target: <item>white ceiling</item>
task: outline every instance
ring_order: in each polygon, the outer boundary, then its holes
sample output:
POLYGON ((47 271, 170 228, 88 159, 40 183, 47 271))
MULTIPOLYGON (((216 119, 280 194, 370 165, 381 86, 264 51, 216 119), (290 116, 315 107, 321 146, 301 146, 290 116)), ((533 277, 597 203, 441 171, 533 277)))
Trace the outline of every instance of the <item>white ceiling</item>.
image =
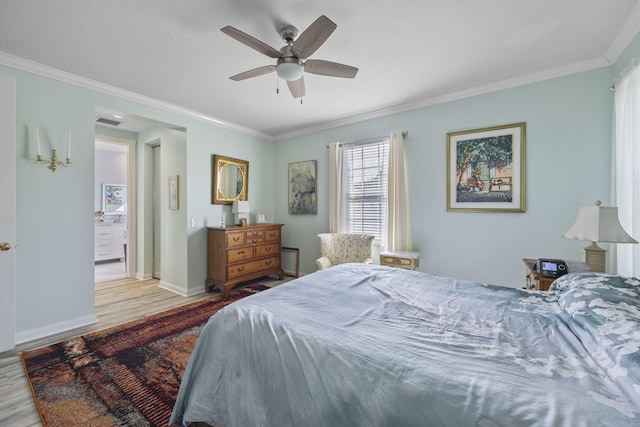
POLYGON ((613 64, 640 29, 640 8, 637 0, 406 0, 393 2, 386 0, 216 0, 109 0, 0 0, 0 60, 16 56, 186 109, 203 117, 242 127, 277 138, 396 111, 613 64), (276 94, 277 79, 274 73, 239 82, 230 81, 229 76, 276 62, 222 33, 219 29, 229 24, 278 49, 284 45, 275 29, 282 24, 293 24, 302 32, 321 14, 336 22, 338 28, 310 58, 327 60, 359 67, 355 80, 305 74, 306 92, 302 105, 289 94, 285 81, 279 81, 280 94, 276 94))

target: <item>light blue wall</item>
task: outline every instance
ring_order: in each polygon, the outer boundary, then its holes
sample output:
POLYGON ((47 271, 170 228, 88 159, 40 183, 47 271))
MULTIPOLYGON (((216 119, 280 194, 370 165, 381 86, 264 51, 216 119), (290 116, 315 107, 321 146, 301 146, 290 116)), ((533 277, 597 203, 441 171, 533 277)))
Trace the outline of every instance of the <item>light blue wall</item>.
MULTIPOLYGON (((181 206, 176 223, 177 235, 186 235, 186 261, 182 259, 173 280, 185 282, 188 294, 203 289, 206 276, 206 225, 218 225, 222 214, 231 222, 230 206, 211 205, 211 168, 213 153, 249 160, 249 198, 253 212, 266 211, 271 221, 284 223, 283 245, 301 248, 301 272, 315 272, 314 260, 319 256, 317 233, 328 230, 328 142, 358 140, 386 134, 394 130, 408 130, 407 151, 411 194, 414 250, 422 252, 419 270, 517 287, 524 285, 523 257, 551 257, 579 259, 584 242, 562 239, 559 235, 573 223, 578 207, 598 199, 609 201, 610 143, 613 94, 606 89, 631 58, 640 55, 640 44, 636 38, 617 64, 610 67, 392 115, 272 143, 265 140, 110 95, 0 65, 0 71, 17 77, 17 155, 16 336, 18 342, 72 328, 94 320, 93 259, 94 146, 96 106, 173 124, 186 129, 184 170, 181 174, 181 206), (490 213, 446 213, 445 180, 446 132, 519 122, 527 122, 526 177, 527 212, 522 214, 490 213), (291 161, 318 160, 318 215, 288 215, 287 210, 287 166, 291 161), (63 151, 67 131, 72 131, 73 164, 54 173, 35 163, 35 126, 40 128, 43 152, 52 145, 63 151)), ((184 254, 184 245, 176 248, 184 254)))
POLYGON ((283 245, 301 247, 301 271, 315 272, 314 260, 320 255, 317 234, 328 230, 328 142, 366 139, 387 134, 395 130, 407 130, 406 149, 410 187, 413 250, 421 252, 420 270, 450 276, 517 287, 524 286, 524 266, 521 258, 550 257, 580 259, 583 242, 560 238, 560 234, 573 224, 579 205, 589 204, 598 199, 609 200, 610 149, 612 94, 608 89, 612 81, 612 68, 606 68, 419 109, 277 142, 275 150, 275 187, 279 189, 275 202, 277 220, 286 224, 283 230, 283 245), (446 211, 446 132, 507 124, 526 121, 526 213, 463 213, 446 211), (318 159, 318 215, 291 215, 287 213, 286 187, 288 162, 318 159))
POLYGON ((136 275, 148 278, 153 272, 153 248, 154 242, 153 231, 154 211, 158 207, 160 220, 161 280, 161 286, 184 295, 190 294, 189 287, 193 288, 192 293, 202 292, 203 283, 194 283, 191 287, 188 282, 187 263, 187 209, 169 210, 168 205, 168 176, 178 175, 179 203, 185 201, 188 178, 186 161, 187 135, 183 131, 165 128, 154 127, 138 133, 136 142, 137 204, 140 208, 136 218, 137 252, 136 275), (152 145, 160 145, 161 152, 159 170, 160 187, 159 191, 160 199, 157 205, 153 205, 153 177, 154 163, 152 153, 152 145))
POLYGON ((93 227, 94 193, 95 111, 97 106, 173 124, 187 130, 188 139, 184 144, 180 189, 182 194, 177 233, 185 236, 175 248, 183 266, 170 275, 190 293, 203 290, 206 277, 206 234, 204 228, 207 224, 217 225, 224 208, 230 218, 230 207, 211 204, 211 158, 214 153, 248 160, 250 164, 250 182, 249 195, 254 206, 273 212, 273 147, 270 141, 219 127, 205 122, 8 67, 0 66, 0 71, 17 77, 17 167, 16 282, 16 341, 20 342, 80 326, 94 320, 94 238, 93 227), (53 172, 35 162, 35 126, 40 129, 42 151, 46 156, 52 146, 64 154, 68 130, 72 133, 72 166, 53 172), (195 219, 195 227, 191 228, 191 218, 195 219))

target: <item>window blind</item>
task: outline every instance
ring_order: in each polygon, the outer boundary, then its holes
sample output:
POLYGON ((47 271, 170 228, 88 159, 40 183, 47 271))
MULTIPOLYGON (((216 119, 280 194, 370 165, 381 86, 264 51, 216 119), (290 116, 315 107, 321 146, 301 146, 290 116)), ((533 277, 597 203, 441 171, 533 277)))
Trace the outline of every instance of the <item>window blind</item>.
POLYGON ((344 223, 350 233, 373 234, 380 241, 384 242, 386 226, 388 166, 389 150, 389 141, 387 137, 359 143, 351 144, 344 148, 344 194, 343 202, 345 219, 344 223))

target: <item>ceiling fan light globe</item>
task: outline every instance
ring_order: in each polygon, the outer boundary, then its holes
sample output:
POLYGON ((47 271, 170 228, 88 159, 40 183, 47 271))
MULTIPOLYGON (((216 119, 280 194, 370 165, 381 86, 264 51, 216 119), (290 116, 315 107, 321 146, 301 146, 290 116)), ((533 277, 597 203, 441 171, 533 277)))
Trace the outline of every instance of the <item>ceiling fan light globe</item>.
POLYGON ((279 77, 287 81, 294 81, 298 80, 302 77, 303 73, 303 67, 301 64, 293 62, 283 62, 278 64, 276 70, 279 77))

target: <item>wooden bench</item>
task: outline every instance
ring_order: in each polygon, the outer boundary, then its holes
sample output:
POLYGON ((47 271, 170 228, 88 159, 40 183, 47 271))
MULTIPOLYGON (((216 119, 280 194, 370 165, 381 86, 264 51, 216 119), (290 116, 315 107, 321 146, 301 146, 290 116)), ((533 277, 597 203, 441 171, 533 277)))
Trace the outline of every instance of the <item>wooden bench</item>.
POLYGON ((512 177, 501 177, 497 178, 490 178, 489 192, 506 191, 512 191, 512 177))

